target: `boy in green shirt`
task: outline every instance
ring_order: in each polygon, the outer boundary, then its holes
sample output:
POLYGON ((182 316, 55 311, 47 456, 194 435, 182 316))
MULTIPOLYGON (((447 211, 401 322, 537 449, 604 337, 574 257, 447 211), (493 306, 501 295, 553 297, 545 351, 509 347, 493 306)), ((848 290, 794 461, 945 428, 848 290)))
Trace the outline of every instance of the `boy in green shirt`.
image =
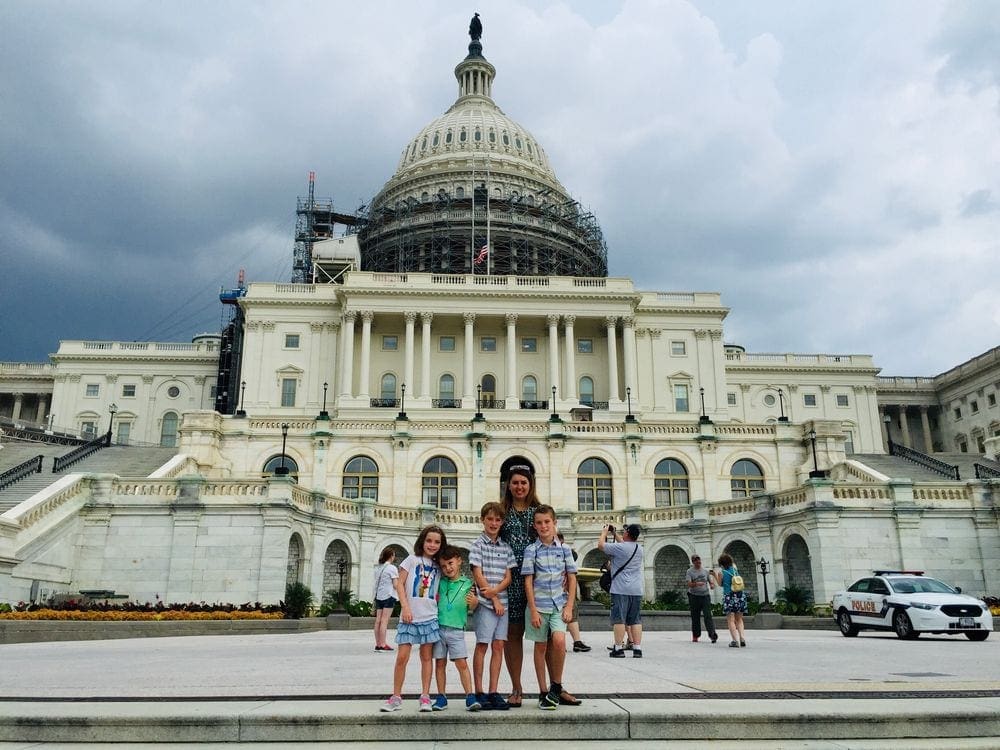
POLYGON ((466 695, 466 711, 478 711, 482 707, 473 691, 473 686, 467 660, 468 656, 464 632, 469 612, 478 606, 478 598, 472 588, 472 581, 461 574, 461 550, 453 546, 447 546, 439 553, 439 563, 442 575, 438 590, 438 618, 440 639, 434 646, 436 677, 439 693, 431 708, 435 711, 446 710, 448 703, 446 692, 446 666, 449 656, 458 669, 462 687, 466 695))

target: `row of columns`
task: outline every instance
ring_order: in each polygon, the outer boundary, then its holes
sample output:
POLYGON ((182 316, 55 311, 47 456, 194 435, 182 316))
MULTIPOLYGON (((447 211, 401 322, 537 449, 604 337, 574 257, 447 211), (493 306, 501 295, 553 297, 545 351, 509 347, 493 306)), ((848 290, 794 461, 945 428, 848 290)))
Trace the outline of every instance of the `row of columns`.
POLYGON ((30 421, 40 424, 44 423, 48 414, 50 393, 32 393, 14 392, 6 394, 0 394, 0 396, 7 396, 12 397, 13 401, 10 418, 15 421, 21 420, 30 421), (30 401, 33 397, 37 397, 34 416, 30 414, 30 408, 26 411, 26 401, 30 401))
MULTIPOLYGON (((882 427, 882 435, 886 450, 890 439, 908 448, 917 448, 913 443, 913 439, 907 414, 910 407, 906 405, 896 405, 880 404, 878 408, 882 427), (894 434, 890 426, 898 419, 899 425, 898 434, 894 434)), ((934 449, 929 419, 929 411, 931 407, 927 405, 918 405, 920 419, 921 435, 924 453, 933 453, 934 449)))
MULTIPOLYGON (((362 320, 358 395, 363 398, 369 397, 373 311, 348 311, 344 313, 341 349, 340 396, 354 397, 354 345, 356 320, 359 314, 362 320)), ((548 326, 550 386, 560 384, 560 368, 563 376, 562 400, 574 401, 578 399, 575 367, 576 343, 574 327, 576 316, 550 314, 545 318, 548 326), (564 354, 560 359, 559 325, 563 326, 564 354)), ((608 377, 609 405, 620 404, 622 400, 619 389, 617 339, 617 326, 621 321, 625 381, 633 396, 638 399, 634 319, 630 317, 605 316, 608 347, 608 377)), ((463 400, 470 401, 475 398, 477 379, 474 374, 476 313, 466 312, 463 316, 463 400)), ((519 399, 517 369, 517 313, 507 313, 505 317, 506 329, 506 397, 509 403, 508 408, 515 408, 519 399)), ((432 312, 420 312, 422 325, 420 389, 416 396, 425 399, 432 398, 430 373, 432 312)), ((415 327, 418 312, 405 312, 403 384, 414 383, 415 327)))

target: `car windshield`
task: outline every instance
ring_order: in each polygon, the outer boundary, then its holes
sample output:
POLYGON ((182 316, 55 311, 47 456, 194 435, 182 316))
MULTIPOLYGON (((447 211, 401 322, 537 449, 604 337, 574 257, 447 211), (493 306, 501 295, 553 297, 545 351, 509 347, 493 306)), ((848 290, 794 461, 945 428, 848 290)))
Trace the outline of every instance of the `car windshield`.
POLYGON ((915 577, 893 577, 888 580, 894 592, 900 594, 927 593, 939 593, 952 594, 957 593, 953 588, 942 582, 933 578, 915 577))

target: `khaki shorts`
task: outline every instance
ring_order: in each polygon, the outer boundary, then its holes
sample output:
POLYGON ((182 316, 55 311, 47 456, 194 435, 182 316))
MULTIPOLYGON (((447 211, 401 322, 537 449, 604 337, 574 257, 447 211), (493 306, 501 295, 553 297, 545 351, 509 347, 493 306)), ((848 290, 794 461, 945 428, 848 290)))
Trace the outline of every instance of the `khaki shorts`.
POLYGON ((525 611, 525 632, 524 637, 528 640, 535 642, 546 642, 549 638, 549 633, 563 632, 567 632, 567 625, 562 618, 562 611, 558 610, 554 612, 539 612, 541 619, 541 627, 536 629, 532 626, 530 609, 525 611))

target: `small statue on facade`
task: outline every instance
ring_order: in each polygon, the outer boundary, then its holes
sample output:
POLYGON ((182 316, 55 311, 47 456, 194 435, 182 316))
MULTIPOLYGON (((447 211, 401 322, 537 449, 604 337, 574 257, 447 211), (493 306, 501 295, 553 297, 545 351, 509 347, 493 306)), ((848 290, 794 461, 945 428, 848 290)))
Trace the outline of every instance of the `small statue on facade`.
POLYGON ((483 28, 478 12, 476 12, 470 23, 469 34, 472 40, 477 41, 481 39, 483 28))

